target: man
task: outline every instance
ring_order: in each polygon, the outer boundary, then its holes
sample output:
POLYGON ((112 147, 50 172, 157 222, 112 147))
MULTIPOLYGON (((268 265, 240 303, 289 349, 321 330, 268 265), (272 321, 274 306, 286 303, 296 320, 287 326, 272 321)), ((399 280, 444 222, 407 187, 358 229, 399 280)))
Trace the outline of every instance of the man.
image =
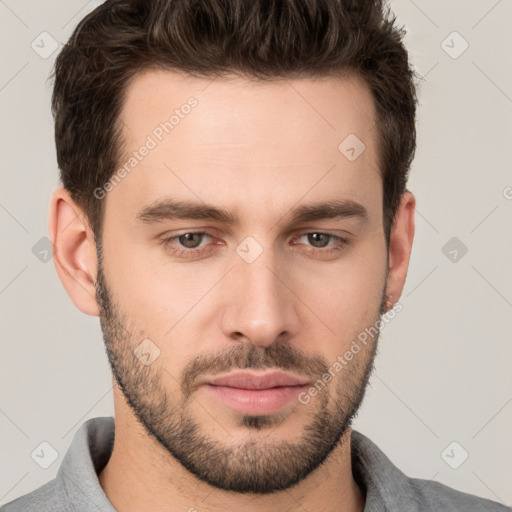
POLYGON ((373 367, 381 316, 395 306, 404 287, 414 234, 414 196, 405 186, 415 147, 415 89, 401 33, 379 2, 342 0, 228 1, 115 0, 106 2, 82 20, 56 61, 53 106, 58 161, 63 184, 52 197, 49 225, 57 272, 73 303, 85 314, 99 316, 113 375, 115 418, 92 418, 80 427, 54 481, 5 506, 2 510, 204 511, 431 511, 508 510, 503 505, 453 490, 441 484, 406 477, 367 437, 351 429, 373 367))

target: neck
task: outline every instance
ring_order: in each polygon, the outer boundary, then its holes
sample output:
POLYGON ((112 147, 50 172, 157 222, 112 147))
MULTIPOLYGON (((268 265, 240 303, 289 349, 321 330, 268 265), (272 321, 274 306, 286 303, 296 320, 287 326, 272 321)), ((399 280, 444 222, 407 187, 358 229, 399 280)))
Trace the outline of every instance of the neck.
POLYGON ((290 512, 299 509, 344 512, 364 512, 365 496, 353 478, 350 447, 350 428, 345 434, 325 462, 303 480, 291 488, 266 495, 253 494, 247 495, 217 489, 200 480, 187 470, 149 435, 126 409, 124 413, 116 411, 115 439, 112 454, 107 464, 99 474, 99 481, 105 493, 115 509, 120 512, 147 510, 158 512, 190 511, 229 512, 243 510, 249 512, 290 512))

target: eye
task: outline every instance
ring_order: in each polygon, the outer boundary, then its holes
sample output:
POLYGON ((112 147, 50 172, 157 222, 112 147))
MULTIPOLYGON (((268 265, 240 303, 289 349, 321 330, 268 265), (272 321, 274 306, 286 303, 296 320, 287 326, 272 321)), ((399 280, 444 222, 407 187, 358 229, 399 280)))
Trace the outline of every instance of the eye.
MULTIPOLYGON (((187 258, 194 258, 201 257, 214 251, 216 245, 223 244, 218 239, 217 243, 210 243, 215 238, 208 233, 203 231, 190 231, 162 239, 161 243, 165 249, 175 256, 187 258)), ((293 245, 303 245, 306 252, 313 253, 319 256, 328 256, 343 251, 344 248, 350 244, 349 240, 328 232, 308 232, 302 234, 290 243, 293 245), (305 238, 304 242, 300 241, 305 238)))
POLYGON ((308 242, 312 244, 313 246, 317 248, 321 248, 326 247, 329 243, 330 239, 332 239, 332 236, 326 233, 319 233, 315 232, 313 233, 309 233, 305 235, 303 235, 307 237, 308 242))
POLYGON ((190 232, 174 237, 182 246, 189 249, 193 249, 198 248, 203 240, 205 235, 208 236, 205 232, 190 232))
POLYGON ((190 257, 200 256, 211 248, 208 244, 203 244, 205 238, 214 238, 207 233, 202 231, 197 232, 188 232, 170 237, 164 238, 161 242, 165 249, 177 256, 190 257))
POLYGON ((349 240, 338 236, 332 233, 324 232, 308 232, 310 233, 305 233, 300 236, 299 239, 306 238, 308 244, 310 244, 313 249, 319 249, 321 250, 327 247, 329 247, 328 253, 331 250, 341 250, 344 246, 349 244, 349 240))

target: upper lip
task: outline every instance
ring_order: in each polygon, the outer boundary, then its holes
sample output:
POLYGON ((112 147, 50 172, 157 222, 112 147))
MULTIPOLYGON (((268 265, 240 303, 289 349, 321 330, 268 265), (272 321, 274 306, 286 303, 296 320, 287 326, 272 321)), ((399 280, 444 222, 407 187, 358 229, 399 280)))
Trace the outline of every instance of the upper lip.
POLYGON ((309 383, 309 379, 302 377, 295 376, 286 372, 278 371, 269 372, 262 374, 244 371, 236 371, 229 374, 213 378, 205 382, 205 384, 245 389, 265 389, 282 386, 301 386, 309 383))

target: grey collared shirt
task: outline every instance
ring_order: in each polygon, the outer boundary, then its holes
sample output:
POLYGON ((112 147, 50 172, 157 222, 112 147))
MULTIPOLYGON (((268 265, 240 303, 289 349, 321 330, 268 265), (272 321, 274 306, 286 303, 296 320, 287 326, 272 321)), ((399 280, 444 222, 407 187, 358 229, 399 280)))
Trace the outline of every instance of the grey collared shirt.
MULTIPOLYGON (((352 429, 351 441, 352 465, 354 477, 367 496, 364 512, 442 512, 511 512, 512 508, 499 503, 457 491, 440 483, 408 477, 398 469, 378 447, 369 438, 352 429)), ((114 417, 98 417, 86 421, 76 433, 55 478, 32 492, 18 498, 0 508, 0 512, 65 512, 116 512, 98 481, 98 474, 107 463, 112 451, 114 439, 114 417)))

